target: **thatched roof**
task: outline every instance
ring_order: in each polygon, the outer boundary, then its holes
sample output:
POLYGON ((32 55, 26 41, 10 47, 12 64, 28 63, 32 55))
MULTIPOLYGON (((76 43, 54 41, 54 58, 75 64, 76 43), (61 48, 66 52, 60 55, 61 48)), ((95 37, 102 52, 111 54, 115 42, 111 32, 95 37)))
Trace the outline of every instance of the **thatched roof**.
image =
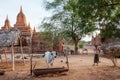
POLYGON ((11 46, 11 45, 13 42, 15 46, 16 45, 19 37, 20 37, 20 31, 18 29, 14 28, 13 28, 9 30, 4 30, 0 31, 0 47, 4 47, 11 46))
POLYGON ((105 50, 109 50, 115 48, 120 48, 120 38, 116 38, 118 39, 112 39, 110 43, 107 44, 102 46, 102 49, 105 50))

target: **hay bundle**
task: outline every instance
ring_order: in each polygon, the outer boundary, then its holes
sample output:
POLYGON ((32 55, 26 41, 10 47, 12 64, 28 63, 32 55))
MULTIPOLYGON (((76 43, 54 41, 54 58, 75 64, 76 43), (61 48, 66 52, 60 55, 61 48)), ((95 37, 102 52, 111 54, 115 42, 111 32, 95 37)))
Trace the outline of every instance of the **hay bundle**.
POLYGON ((102 47, 101 47, 104 53, 107 54, 107 55, 112 61, 115 67, 116 65, 117 67, 117 59, 116 61, 117 57, 120 57, 120 39, 118 38, 116 39, 112 39, 110 43, 102 45, 102 47))
POLYGON ((101 48, 103 51, 107 51, 115 49, 120 49, 120 38, 115 38, 117 39, 111 39, 111 41, 107 44, 103 44, 101 48))

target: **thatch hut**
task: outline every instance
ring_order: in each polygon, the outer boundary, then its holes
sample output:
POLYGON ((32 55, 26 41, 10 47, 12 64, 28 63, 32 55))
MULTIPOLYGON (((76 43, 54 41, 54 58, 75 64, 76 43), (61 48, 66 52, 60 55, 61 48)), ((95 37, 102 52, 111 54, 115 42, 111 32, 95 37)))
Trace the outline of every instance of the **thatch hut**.
POLYGON ((116 48, 120 48, 120 38, 115 38, 117 39, 111 39, 109 43, 107 44, 103 44, 102 46, 102 50, 105 51, 116 48))
POLYGON ((18 29, 14 28, 13 28, 9 30, 4 30, 0 31, 0 47, 1 49, 5 47, 12 47, 12 55, 11 53, 12 57, 12 68, 14 71, 14 48, 13 50, 14 45, 18 45, 18 41, 20 38, 20 31, 18 29))

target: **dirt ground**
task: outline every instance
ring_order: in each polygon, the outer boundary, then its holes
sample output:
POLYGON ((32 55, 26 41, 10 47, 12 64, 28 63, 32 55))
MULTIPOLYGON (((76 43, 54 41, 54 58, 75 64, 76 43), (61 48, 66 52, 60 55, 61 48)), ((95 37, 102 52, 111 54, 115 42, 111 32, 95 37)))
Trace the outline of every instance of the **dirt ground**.
MULTIPOLYGON (((26 58, 25 63, 24 65, 22 61, 18 61, 16 58, 15 69, 15 71, 12 71, 11 68, 12 67, 10 63, 0 63, 0 70, 4 70, 5 72, 5 74, 4 75, 0 75, 0 80, 120 80, 120 68, 118 67, 115 68, 111 66, 113 65, 111 61, 111 60, 108 59, 104 57, 101 56, 104 54, 101 54, 100 58, 100 62, 98 66, 93 66, 93 58, 94 54, 89 54, 87 55, 70 55, 68 56, 69 60, 69 67, 70 67, 69 71, 61 74, 57 74, 51 75, 50 74, 42 76, 37 76, 39 77, 34 76, 34 73, 33 76, 30 76, 30 66, 29 59, 27 59, 26 58)), ((36 54, 37 57, 33 57, 33 66, 36 62, 35 70, 37 68, 47 68, 47 66, 45 62, 43 57, 39 55, 36 54), (38 57, 39 56, 41 57, 38 57)), ((55 59, 53 67, 67 67, 66 64, 66 58, 63 56, 59 56, 55 59)), ((118 63, 120 63, 120 59, 118 59, 118 63)))

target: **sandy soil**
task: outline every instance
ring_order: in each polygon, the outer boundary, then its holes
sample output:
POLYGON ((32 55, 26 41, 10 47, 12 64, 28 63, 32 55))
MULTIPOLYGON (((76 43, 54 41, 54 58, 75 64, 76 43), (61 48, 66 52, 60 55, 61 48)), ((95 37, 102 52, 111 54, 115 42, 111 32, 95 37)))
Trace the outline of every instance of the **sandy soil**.
MULTIPOLYGON (((37 77, 33 75, 34 76, 30 76, 30 66, 29 59, 26 59, 25 64, 21 63, 23 62, 17 61, 16 62, 15 67, 15 71, 11 71, 11 65, 9 62, 7 66, 7 63, 0 63, 0 70, 5 70, 5 74, 0 76, 0 80, 120 80, 120 68, 118 67, 115 68, 111 66, 113 65, 111 61, 111 60, 108 59, 104 57, 100 56, 100 62, 98 66, 93 66, 93 54, 89 54, 87 55, 71 55, 67 56, 69 57, 69 62, 70 70, 68 72, 61 74, 47 75, 43 76, 39 76, 37 77)), ((62 66, 66 67, 66 58, 64 56, 60 56, 55 59, 53 67, 64 67, 62 66), (63 62, 60 61, 62 60, 63 62)), ((39 57, 41 58, 33 58, 34 62, 33 60, 33 64, 34 66, 35 62, 37 63, 35 68, 45 68, 47 67, 43 57, 39 57)), ((118 58, 118 63, 120 63, 120 61, 118 58)))

